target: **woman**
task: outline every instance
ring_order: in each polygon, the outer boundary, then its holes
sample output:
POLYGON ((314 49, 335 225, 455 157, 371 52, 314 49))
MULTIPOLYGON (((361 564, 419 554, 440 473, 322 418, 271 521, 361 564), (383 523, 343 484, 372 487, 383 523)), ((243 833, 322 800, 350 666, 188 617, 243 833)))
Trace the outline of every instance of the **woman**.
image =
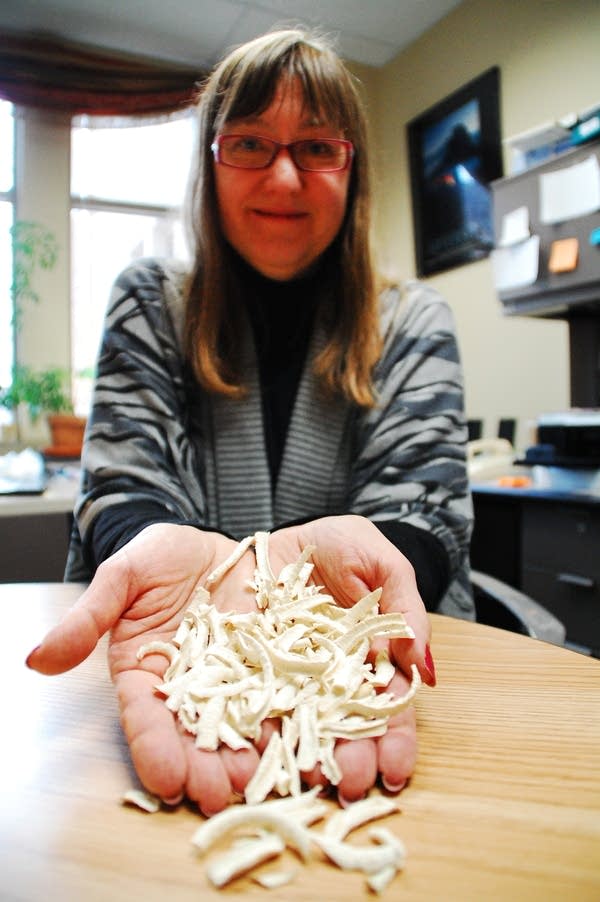
MULTIPOLYGON (((413 283, 403 288, 378 285, 368 243, 370 202, 364 114, 351 76, 330 48, 300 31, 283 31, 257 39, 229 54, 208 80, 198 102, 199 145, 190 208, 196 243, 192 273, 165 261, 141 261, 119 277, 109 306, 91 420, 83 458, 84 478, 67 575, 69 579, 94 578, 77 607, 29 658, 29 665, 50 674, 82 661, 105 631, 111 629, 110 665, 119 695, 123 724, 138 774, 147 788, 171 802, 187 793, 207 815, 224 808, 233 792, 241 792, 257 765, 260 750, 199 752, 152 690, 165 659, 136 660, 135 650, 152 636, 171 637, 193 589, 244 535, 268 529, 274 569, 295 559, 305 545, 315 545, 315 578, 343 605, 351 605, 368 590, 383 585, 382 611, 403 611, 417 638, 388 642, 398 670, 390 688, 402 692, 412 662, 429 685, 436 683, 425 608, 471 617, 467 564, 471 518, 467 487, 461 373, 450 313, 438 295, 413 283)), ((404 712, 380 739, 339 743, 335 753, 344 776, 337 789, 341 803, 361 797, 379 777, 389 789, 399 790, 413 771, 416 752, 414 713, 404 712)), ((216 606, 246 610, 254 604, 244 580, 254 569, 249 551, 212 597, 216 606)), ((305 775, 309 784, 322 778, 314 773, 305 775)))

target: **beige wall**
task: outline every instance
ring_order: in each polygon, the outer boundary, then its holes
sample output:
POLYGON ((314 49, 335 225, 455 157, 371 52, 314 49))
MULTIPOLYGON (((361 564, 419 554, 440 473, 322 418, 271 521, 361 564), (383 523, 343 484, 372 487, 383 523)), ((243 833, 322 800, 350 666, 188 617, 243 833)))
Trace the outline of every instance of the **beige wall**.
MULTIPOLYGON (((379 150, 377 157, 377 245, 384 263, 401 276, 414 276, 415 270, 405 125, 408 121, 494 64, 501 69, 501 129, 505 138, 573 111, 579 111, 600 102, 600 3, 596 0, 467 0, 382 70, 355 67, 356 74, 363 80, 374 134, 379 150)), ((528 444, 527 423, 543 411, 563 409, 569 405, 568 336, 564 322, 503 316, 493 288, 490 260, 485 260, 439 274, 427 280, 449 300, 455 315, 465 370, 467 414, 486 419, 486 434, 495 434, 498 417, 511 415, 519 418, 518 444, 528 444)))

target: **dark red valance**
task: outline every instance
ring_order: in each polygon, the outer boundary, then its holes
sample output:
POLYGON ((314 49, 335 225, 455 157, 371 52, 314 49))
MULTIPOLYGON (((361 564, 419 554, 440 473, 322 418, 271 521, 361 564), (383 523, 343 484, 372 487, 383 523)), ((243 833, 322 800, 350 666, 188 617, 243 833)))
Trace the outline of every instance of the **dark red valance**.
POLYGON ((182 110, 192 103, 205 73, 186 66, 139 58, 109 50, 70 42, 53 36, 16 33, 0 34, 0 97, 17 105, 30 106, 76 115, 81 114, 118 116, 170 114, 182 110))

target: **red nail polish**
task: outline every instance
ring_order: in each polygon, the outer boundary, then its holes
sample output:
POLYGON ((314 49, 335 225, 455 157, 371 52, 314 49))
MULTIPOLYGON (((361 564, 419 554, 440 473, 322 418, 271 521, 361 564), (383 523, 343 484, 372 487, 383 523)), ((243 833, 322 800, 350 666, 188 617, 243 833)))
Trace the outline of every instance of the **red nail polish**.
POLYGON ((435 685, 436 681, 435 667, 431 653, 429 645, 426 645, 424 660, 426 669, 431 677, 431 685, 435 685))
POLYGON ((42 645, 37 645, 28 655, 25 661, 25 665, 30 669, 33 669, 32 666, 31 660, 35 654, 41 646, 42 645))

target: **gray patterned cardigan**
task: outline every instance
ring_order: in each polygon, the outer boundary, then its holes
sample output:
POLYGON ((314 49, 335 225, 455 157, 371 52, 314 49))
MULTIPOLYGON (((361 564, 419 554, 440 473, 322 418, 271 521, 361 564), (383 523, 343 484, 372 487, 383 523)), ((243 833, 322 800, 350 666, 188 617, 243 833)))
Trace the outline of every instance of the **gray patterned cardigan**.
POLYGON ((453 578, 438 611, 466 618, 473 618, 473 604, 469 589, 468 556, 472 516, 465 461, 466 434, 462 404, 462 377, 451 312, 437 293, 416 282, 385 292, 382 301, 383 354, 374 377, 380 403, 372 411, 359 411, 341 400, 327 400, 320 394, 309 364, 325 340, 318 322, 311 340, 292 415, 276 487, 273 493, 263 435, 260 387, 251 330, 246 322, 242 370, 250 392, 243 402, 207 395, 195 383, 191 390, 183 359, 183 266, 167 261, 142 260, 129 267, 117 280, 109 304, 90 421, 82 460, 83 474, 66 574, 66 579, 88 579, 91 574, 82 561, 81 544, 97 515, 113 505, 143 500, 158 503, 181 521, 193 521, 238 537, 297 519, 353 512, 377 521, 397 520, 431 532, 445 546, 453 578))

